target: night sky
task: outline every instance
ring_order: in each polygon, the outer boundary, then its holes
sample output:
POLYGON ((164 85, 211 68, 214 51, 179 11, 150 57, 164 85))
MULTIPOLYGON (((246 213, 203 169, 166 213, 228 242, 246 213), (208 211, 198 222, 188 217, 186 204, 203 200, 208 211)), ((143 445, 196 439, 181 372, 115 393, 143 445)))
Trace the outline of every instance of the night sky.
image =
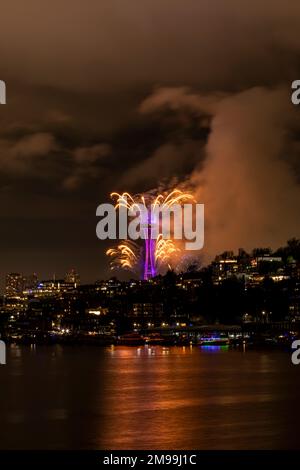
POLYGON ((300 197, 300 109, 290 104, 291 82, 300 78, 300 1, 254 0, 241 8, 240 0, 217 1, 175 0, 54 0, 46 2, 38 0, 2 0, 0 7, 0 78, 7 84, 7 105, 0 105, 0 273, 1 285, 7 272, 39 273, 39 278, 60 277, 70 268, 77 268, 84 282, 110 276, 104 253, 108 244, 98 240, 95 233, 97 204, 108 201, 110 191, 146 191, 171 181, 184 182, 206 207, 206 233, 203 262, 222 250, 263 246, 277 247, 293 236, 300 237, 299 207, 300 197))

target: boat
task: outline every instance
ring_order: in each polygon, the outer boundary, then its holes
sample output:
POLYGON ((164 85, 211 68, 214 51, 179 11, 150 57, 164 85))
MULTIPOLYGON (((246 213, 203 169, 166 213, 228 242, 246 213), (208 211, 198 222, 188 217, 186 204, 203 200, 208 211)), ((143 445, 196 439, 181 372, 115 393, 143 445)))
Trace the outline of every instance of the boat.
POLYGON ((223 335, 207 335, 209 336, 205 336, 201 337, 198 343, 201 346, 224 346, 229 344, 229 339, 227 336, 223 335))
POLYGON ((146 344, 151 345, 163 345, 167 344, 167 340, 158 333, 150 333, 149 335, 144 337, 146 344))
POLYGON ((117 343, 118 345, 137 346, 144 345, 145 343, 145 339, 138 333, 130 333, 122 335, 118 338, 117 343))

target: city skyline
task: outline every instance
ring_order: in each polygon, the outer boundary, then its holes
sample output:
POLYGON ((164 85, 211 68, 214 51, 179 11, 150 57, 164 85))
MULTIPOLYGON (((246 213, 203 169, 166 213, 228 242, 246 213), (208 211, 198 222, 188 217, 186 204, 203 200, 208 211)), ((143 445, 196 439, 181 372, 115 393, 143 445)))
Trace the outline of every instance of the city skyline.
POLYGON ((146 279, 142 276, 137 279, 132 278, 126 281, 113 277, 108 280, 97 280, 91 284, 82 283, 78 272, 72 268, 62 278, 40 280, 36 274, 27 276, 20 273, 7 273, 5 294, 0 305, 0 324, 3 337, 12 343, 39 344, 74 342, 105 345, 121 342, 137 344, 144 343, 149 337, 153 343, 163 341, 167 344, 200 344, 212 341, 222 344, 234 343, 242 346, 244 338, 249 342, 249 338, 264 344, 269 341, 278 347, 285 346, 295 337, 300 319, 300 240, 290 239, 286 245, 274 252, 266 248, 255 248, 251 254, 240 248, 237 254, 229 251, 218 254, 210 265, 203 267, 191 265, 183 272, 168 271, 164 274, 146 279), (164 334, 160 340, 157 335, 152 338, 152 334, 164 334), (204 335, 211 334, 211 340, 204 335), (261 337, 262 332, 267 336, 261 337))
MULTIPOLYGON (((240 258, 251 259, 261 259, 265 258, 274 261, 285 263, 289 261, 295 263, 298 267, 300 260, 300 239, 294 238, 288 239, 285 245, 273 250, 269 246, 259 247, 253 247, 252 250, 248 251, 241 247, 237 251, 227 250, 221 253, 216 254, 209 263, 200 263, 200 258, 194 257, 189 258, 186 265, 181 264, 177 269, 169 268, 164 272, 173 271, 178 274, 188 272, 199 272, 212 265, 220 259, 232 259, 236 260, 240 258)), ((49 273, 45 276, 41 276, 36 272, 29 272, 25 273, 20 271, 13 272, 9 271, 5 276, 7 284, 7 277, 12 276, 17 276, 17 282, 21 281, 25 284, 35 279, 35 282, 44 280, 49 281, 59 281, 64 280, 67 282, 73 282, 78 284, 89 284, 86 279, 82 279, 78 269, 73 267, 59 273, 49 273)), ((144 278, 143 271, 140 273, 132 271, 128 271, 125 280, 123 277, 124 272, 121 264, 118 270, 110 270, 107 278, 94 278, 93 282, 103 281, 115 278, 121 281, 133 279, 140 280, 151 280, 151 278, 147 279, 144 278)), ((157 272, 154 277, 161 275, 157 272)), ((275 267, 279 269, 280 265, 275 267)))

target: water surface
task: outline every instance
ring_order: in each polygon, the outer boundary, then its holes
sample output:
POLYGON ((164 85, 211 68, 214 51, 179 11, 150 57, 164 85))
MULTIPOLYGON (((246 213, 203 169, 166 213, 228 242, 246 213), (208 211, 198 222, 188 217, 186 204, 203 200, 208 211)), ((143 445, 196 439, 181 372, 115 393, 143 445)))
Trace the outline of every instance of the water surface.
POLYGON ((7 353, 7 365, 0 368, 1 399, 0 404, 1 429, 0 448, 5 449, 276 449, 300 448, 299 430, 300 420, 300 366, 292 366, 289 353, 266 351, 241 351, 217 347, 167 347, 78 347, 57 345, 53 346, 9 346, 7 353))

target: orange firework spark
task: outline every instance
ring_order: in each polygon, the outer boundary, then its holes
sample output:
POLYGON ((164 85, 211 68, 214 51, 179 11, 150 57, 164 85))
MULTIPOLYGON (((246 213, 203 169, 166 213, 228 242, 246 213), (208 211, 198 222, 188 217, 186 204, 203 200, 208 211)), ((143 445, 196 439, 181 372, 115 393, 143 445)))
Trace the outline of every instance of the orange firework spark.
MULTIPOLYGON (((148 210, 150 206, 154 209, 159 206, 162 209, 170 208, 176 204, 182 204, 189 201, 195 202, 194 198, 190 193, 184 192, 177 188, 168 193, 161 193, 154 196, 148 192, 146 195, 140 194, 133 196, 127 192, 120 194, 115 192, 111 193, 111 197, 116 200, 115 209, 124 208, 129 211, 142 206, 148 210)), ((119 268, 134 271, 139 267, 141 260, 141 248, 137 243, 127 240, 125 240, 117 246, 108 250, 106 254, 111 257, 111 269, 119 268)), ((165 267, 170 267, 175 260, 175 256, 180 254, 181 250, 177 247, 172 239, 164 239, 160 232, 154 241, 153 248, 154 252, 153 255, 155 262, 155 270, 165 267)))

